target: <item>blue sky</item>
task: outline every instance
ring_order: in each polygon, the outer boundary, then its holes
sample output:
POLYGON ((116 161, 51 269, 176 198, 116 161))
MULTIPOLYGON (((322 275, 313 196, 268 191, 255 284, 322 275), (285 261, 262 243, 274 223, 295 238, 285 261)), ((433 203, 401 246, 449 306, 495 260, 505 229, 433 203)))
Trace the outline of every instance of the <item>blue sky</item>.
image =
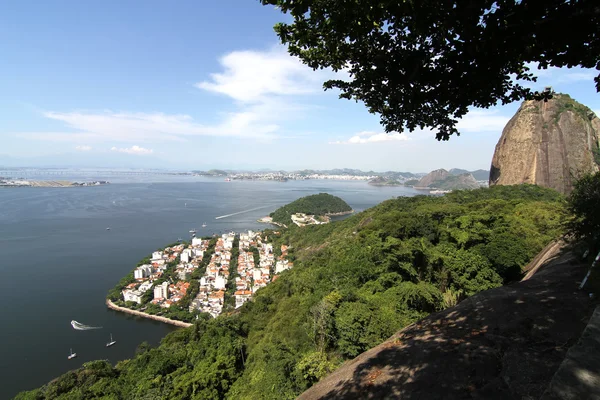
MULTIPOLYGON (((384 135, 377 116, 369 114, 361 103, 338 99, 336 92, 323 92, 321 85, 333 73, 326 71, 313 71, 290 56, 279 43, 271 26, 287 18, 271 7, 261 6, 258 0, 181 1, 106 1, 98 2, 66 1, 0 2, 0 165, 55 165, 181 169, 234 168, 258 169, 347 168, 424 172, 438 168, 488 169, 495 145, 506 122, 518 108, 518 103, 486 110, 474 110, 459 123, 461 136, 439 144, 429 132, 384 135)), ((593 85, 594 70, 542 70, 536 87, 551 85, 600 113, 600 98, 593 85)))

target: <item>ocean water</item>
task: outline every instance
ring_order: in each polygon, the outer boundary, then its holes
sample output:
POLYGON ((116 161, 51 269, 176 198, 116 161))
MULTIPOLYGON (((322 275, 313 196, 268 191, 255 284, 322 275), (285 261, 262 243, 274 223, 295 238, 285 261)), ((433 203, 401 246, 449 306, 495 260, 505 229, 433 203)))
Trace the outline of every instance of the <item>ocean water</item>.
POLYGON ((150 182, 153 177, 144 177, 144 182, 119 182, 104 186, 72 188, 0 188, 0 399, 11 398, 20 391, 32 389, 69 370, 95 359, 107 359, 113 363, 133 356, 136 348, 144 340, 155 346, 167 333, 178 328, 108 310, 104 303, 106 293, 147 254, 180 238, 189 239, 189 229, 196 228, 199 236, 235 230, 260 229, 267 227, 254 221, 283 205, 303 196, 324 192, 340 196, 358 212, 393 197, 419 194, 415 190, 402 187, 373 187, 364 182, 315 180, 286 182, 244 181, 225 182, 221 179, 199 178, 159 178, 163 182, 150 182), (78 331, 70 326, 71 319, 103 329, 78 331), (118 344, 108 348, 104 347, 111 333, 118 344), (70 348, 79 355, 74 360, 67 360, 70 348))

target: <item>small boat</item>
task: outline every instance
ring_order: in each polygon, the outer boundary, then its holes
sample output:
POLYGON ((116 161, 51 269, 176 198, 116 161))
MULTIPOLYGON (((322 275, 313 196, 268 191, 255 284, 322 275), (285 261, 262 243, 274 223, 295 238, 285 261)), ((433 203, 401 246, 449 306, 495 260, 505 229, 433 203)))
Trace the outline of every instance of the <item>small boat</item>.
POLYGON ((110 230, 110 227, 107 227, 106 230, 110 230))
POLYGON ((110 335, 110 343, 109 341, 106 345, 106 347, 109 347, 115 344, 116 342, 117 341, 113 340, 112 333, 110 335))
POLYGON ((177 241, 179 243, 180 243, 184 240, 182 238, 178 238, 177 241))
POLYGON ((202 228, 205 228, 207 225, 205 221, 202 225, 202 228))
POLYGON ((78 355, 77 354, 72 352, 72 349, 70 349, 70 355, 68 357, 69 360, 74 358, 78 355))
POLYGON ((196 230, 195 229, 191 229, 190 231, 189 229, 189 233, 195 234, 196 232, 196 230))
POLYGON ((226 178, 225 181, 227 182, 231 182, 231 179, 230 178, 226 178))

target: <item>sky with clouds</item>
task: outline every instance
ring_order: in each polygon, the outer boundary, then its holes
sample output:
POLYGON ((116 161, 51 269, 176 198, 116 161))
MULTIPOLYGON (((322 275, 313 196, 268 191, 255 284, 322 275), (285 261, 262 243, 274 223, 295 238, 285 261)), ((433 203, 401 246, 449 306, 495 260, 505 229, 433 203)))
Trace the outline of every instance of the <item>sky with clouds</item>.
MULTIPOLYGON (((217 2, 111 1, 96 2, 66 1, 25 1, 0 3, 0 147, 0 165, 130 167, 170 169, 303 169, 350 168, 423 172, 439 168, 488 169, 496 143, 506 122, 518 108, 518 103, 481 110, 472 110, 458 125, 461 135, 446 142, 437 142, 430 130, 385 134, 376 115, 370 115, 362 104, 338 98, 334 91, 323 92, 321 83, 334 75, 328 71, 313 71, 288 54, 278 42, 271 26, 287 18, 274 9, 252 0, 221 0, 217 2)), ((600 98, 593 85, 594 70, 539 70, 537 88, 552 85, 556 91, 568 93, 600 114, 600 98)))

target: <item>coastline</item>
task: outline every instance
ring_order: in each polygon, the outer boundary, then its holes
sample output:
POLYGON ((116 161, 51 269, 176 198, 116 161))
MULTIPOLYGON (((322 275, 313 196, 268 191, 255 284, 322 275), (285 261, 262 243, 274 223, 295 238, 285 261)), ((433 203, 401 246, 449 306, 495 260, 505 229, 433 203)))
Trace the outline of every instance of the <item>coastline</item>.
POLYGON ((135 310, 133 310, 115 305, 110 299, 106 299, 106 303, 107 307, 113 310, 122 312, 146 318, 165 323, 185 328, 185 327, 189 327, 193 325, 192 323, 187 323, 182 321, 174 320, 164 317, 150 314, 135 310))

